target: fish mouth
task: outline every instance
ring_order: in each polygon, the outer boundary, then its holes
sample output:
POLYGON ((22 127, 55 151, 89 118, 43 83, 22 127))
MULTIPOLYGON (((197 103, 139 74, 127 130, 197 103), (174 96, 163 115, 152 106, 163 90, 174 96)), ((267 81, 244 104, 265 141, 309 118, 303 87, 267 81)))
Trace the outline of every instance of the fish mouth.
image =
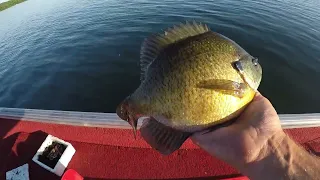
POLYGON ((257 92, 257 88, 256 88, 252 85, 256 83, 255 82, 254 80, 250 78, 246 78, 244 75, 244 74, 241 73, 240 75, 243 80, 250 88, 256 92, 257 92))
POLYGON ((239 61, 236 61, 232 63, 232 67, 237 71, 243 81, 253 90, 257 92, 257 88, 254 87, 254 84, 256 84, 255 80, 248 76, 245 76, 245 74, 242 63, 238 60, 239 61))
POLYGON ((123 120, 127 121, 128 117, 127 111, 125 107, 125 105, 126 104, 122 103, 116 108, 116 114, 123 120))
POLYGON ((123 120, 129 123, 132 128, 133 128, 133 133, 136 140, 136 134, 137 128, 138 118, 136 118, 130 110, 128 101, 126 98, 116 109, 116 114, 123 120))

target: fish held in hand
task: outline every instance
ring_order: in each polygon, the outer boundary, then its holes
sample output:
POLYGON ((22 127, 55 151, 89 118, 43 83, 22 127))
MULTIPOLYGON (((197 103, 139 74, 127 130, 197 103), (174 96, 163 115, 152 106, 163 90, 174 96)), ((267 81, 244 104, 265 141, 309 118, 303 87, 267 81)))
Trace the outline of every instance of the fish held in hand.
POLYGON ((141 84, 134 92, 119 104, 116 111, 119 117, 129 123, 133 128, 135 134, 137 127, 137 122, 140 117, 146 117, 140 129, 141 134, 144 139, 149 145, 163 154, 168 155, 180 148, 184 141, 193 133, 199 131, 227 122, 237 117, 252 100, 259 86, 262 76, 262 69, 257 59, 248 53, 236 43, 230 39, 209 29, 206 25, 193 22, 188 22, 174 27, 167 30, 162 34, 153 35, 144 40, 141 49, 141 84))

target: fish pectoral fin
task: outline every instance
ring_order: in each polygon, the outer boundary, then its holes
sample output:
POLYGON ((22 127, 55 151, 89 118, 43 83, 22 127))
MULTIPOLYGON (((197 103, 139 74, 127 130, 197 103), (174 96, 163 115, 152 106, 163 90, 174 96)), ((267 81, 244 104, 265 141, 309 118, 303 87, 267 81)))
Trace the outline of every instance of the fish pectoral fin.
POLYGON ((141 135, 144 139, 150 146, 158 151, 162 154, 164 155, 168 155, 172 153, 176 150, 180 148, 183 143, 184 143, 191 134, 191 133, 184 132, 176 130, 170 127, 164 125, 160 123, 152 117, 144 120, 140 130, 141 135))
POLYGON ((234 81, 222 79, 210 79, 200 82, 197 86, 198 88, 202 88, 209 89, 222 92, 223 93, 235 96, 241 98, 242 98, 246 89, 248 88, 246 84, 244 83, 239 83, 234 81))

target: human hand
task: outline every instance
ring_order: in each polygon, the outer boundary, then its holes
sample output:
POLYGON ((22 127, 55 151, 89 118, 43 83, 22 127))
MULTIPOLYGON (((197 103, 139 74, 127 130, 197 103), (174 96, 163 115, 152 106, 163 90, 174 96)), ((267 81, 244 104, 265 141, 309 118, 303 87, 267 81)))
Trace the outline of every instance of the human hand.
POLYGON ((252 101, 240 115, 234 123, 229 126, 220 128, 208 133, 200 132, 196 133, 191 137, 192 141, 210 154, 222 160, 239 169, 244 166, 250 163, 258 160, 263 157, 264 150, 267 145, 267 142, 271 139, 275 139, 280 141, 285 135, 281 127, 280 120, 276 111, 268 99, 263 96, 258 92, 252 101))

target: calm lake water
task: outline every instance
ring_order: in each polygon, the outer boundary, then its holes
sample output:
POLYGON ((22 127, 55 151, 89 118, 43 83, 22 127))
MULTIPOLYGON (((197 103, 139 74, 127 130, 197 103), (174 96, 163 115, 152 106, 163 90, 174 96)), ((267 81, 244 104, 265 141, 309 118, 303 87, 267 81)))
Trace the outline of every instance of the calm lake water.
POLYGON ((177 23, 189 20, 195 20, 207 23, 210 28, 231 38, 243 47, 251 54, 258 57, 263 68, 263 79, 259 90, 270 99, 279 113, 291 113, 320 112, 320 1, 296 0, 262 0, 258 1, 240 0, 203 1, 199 2, 188 0, 166 0, 162 1, 140 0, 133 1, 125 0, 28 0, 28 1, 1 12, 0 19, 0 107, 10 107, 67 110, 104 112, 115 112, 116 105, 139 85, 139 53, 142 40, 153 32, 158 32, 177 23))

